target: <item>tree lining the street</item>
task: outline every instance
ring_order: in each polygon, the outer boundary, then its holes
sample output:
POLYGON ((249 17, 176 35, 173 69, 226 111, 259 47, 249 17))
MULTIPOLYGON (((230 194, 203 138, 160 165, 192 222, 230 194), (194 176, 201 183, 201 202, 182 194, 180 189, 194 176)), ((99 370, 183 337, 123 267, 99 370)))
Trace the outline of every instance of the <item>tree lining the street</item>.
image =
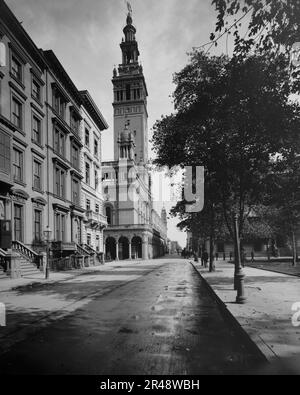
MULTIPOLYGON (((227 30, 227 19, 234 17, 236 18, 241 15, 250 14, 250 18, 247 19, 248 23, 248 28, 246 36, 242 30, 241 26, 238 22, 234 24, 235 48, 236 53, 249 52, 250 50, 257 49, 276 51, 283 47, 288 51, 295 42, 300 40, 300 28, 299 24, 300 12, 300 2, 293 0, 212 0, 212 4, 217 12, 216 32, 222 32, 227 30), (258 36, 259 40, 255 40, 258 36)), ((215 35, 212 33, 211 39, 215 40, 215 35)))
POLYGON ((179 217, 180 221, 177 226, 180 230, 192 232, 194 245, 193 246, 193 250, 196 260, 206 249, 206 240, 209 240, 209 251, 207 251, 209 255, 209 269, 212 273, 215 269, 214 265, 215 247, 216 241, 223 240, 230 240, 230 236, 226 225, 224 219, 222 208, 216 201, 215 196, 215 192, 209 185, 206 177, 205 184, 205 193, 206 197, 204 207, 202 211, 197 213, 186 213, 185 207, 188 202, 183 197, 182 201, 178 202, 176 206, 172 208, 171 213, 172 217, 179 217))
MULTIPOLYGON (((263 202, 268 195, 267 177, 275 171, 275 163, 282 161, 299 145, 298 130, 300 130, 299 103, 289 100, 291 90, 290 81, 289 62, 284 54, 279 54, 271 59, 262 53, 250 56, 242 60, 238 57, 229 58, 225 56, 211 56, 201 51, 195 51, 190 54, 189 63, 180 72, 175 74, 174 81, 176 88, 173 95, 175 112, 158 120, 154 126, 153 145, 157 155, 156 164, 160 166, 205 166, 206 190, 211 190, 208 195, 214 207, 222 207, 223 216, 230 235, 233 240, 233 215, 238 214, 239 220, 240 236, 243 236, 244 226, 253 208, 263 202), (277 155, 277 161, 272 160, 277 155)), ((208 215, 208 207, 206 203, 204 215, 208 215)))
POLYGON ((296 235, 300 225, 300 155, 294 150, 281 161, 276 163, 276 171, 271 175, 269 203, 273 210, 272 215, 267 215, 267 220, 272 227, 276 230, 278 234, 285 235, 293 253, 293 265, 295 266, 298 259, 297 252, 296 235))

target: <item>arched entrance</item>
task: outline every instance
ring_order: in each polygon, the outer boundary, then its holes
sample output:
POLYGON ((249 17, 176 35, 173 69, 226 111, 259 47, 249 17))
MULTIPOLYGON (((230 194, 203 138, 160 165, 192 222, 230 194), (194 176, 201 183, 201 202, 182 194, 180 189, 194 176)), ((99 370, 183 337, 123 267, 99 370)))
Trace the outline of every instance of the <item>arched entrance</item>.
POLYGON ((116 240, 112 237, 108 237, 106 240, 105 244, 106 250, 106 260, 108 261, 117 259, 116 258, 116 240))
POLYGON ((121 237, 119 240, 119 258, 120 260, 124 260, 129 259, 129 240, 125 237, 121 237))
POLYGON ((142 257, 142 241, 141 237, 135 236, 132 240, 132 255, 134 258, 135 259, 141 259, 142 257))

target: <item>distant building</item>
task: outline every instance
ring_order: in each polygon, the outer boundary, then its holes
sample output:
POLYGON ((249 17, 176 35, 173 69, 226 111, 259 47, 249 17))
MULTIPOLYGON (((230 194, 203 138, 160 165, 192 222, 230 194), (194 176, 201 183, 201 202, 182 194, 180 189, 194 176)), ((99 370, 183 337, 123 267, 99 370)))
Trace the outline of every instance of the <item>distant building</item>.
POLYGON ((173 254, 177 254, 182 251, 182 249, 178 242, 176 241, 171 241, 170 254, 175 255, 173 254))
POLYGON ((101 135, 101 131, 105 130, 108 126, 100 111, 87 90, 80 92, 83 101, 83 105, 81 109, 81 114, 83 119, 82 136, 82 140, 81 167, 83 170, 81 206, 85 208, 85 214, 83 220, 83 224, 81 241, 84 247, 97 253, 104 254, 103 237, 103 232, 107 224, 107 218, 104 213, 104 201, 102 183, 102 173, 101 160, 102 156, 101 135))
POLYGON ((104 230, 105 240, 105 254, 107 260, 114 259, 120 260, 141 258, 145 259, 154 258, 164 255, 167 249, 167 216, 164 208, 160 216, 153 207, 151 188, 151 177, 147 168, 148 156, 148 129, 147 122, 148 118, 147 103, 148 91, 143 73, 143 69, 138 60, 139 56, 138 44, 135 36, 136 30, 132 23, 132 18, 130 12, 127 17, 126 25, 123 31, 125 37, 120 45, 122 53, 122 63, 113 72, 114 100, 113 104, 114 114, 114 160, 110 162, 103 162, 103 168, 105 207, 105 213, 108 219, 108 227, 104 230))

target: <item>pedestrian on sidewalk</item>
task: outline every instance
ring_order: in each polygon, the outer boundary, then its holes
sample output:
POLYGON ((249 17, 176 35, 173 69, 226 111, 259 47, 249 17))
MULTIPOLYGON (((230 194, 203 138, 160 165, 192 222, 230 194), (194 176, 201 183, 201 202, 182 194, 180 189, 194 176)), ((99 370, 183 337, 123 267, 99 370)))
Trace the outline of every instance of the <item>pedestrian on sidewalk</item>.
POLYGON ((215 255, 216 261, 218 261, 219 257, 219 255, 217 251, 215 255))
POLYGON ((227 260, 226 259, 226 253, 224 251, 223 256, 223 261, 227 260))
POLYGON ((251 252, 251 263, 254 263, 254 258, 255 258, 253 249, 251 252))
POLYGON ((230 253, 230 261, 232 261, 232 260, 233 255, 231 251, 230 253))
POLYGON ((194 253, 194 261, 198 263, 199 261, 198 254, 196 253, 194 253))
POLYGON ((201 254, 201 265, 203 268, 204 265, 203 252, 201 254))
POLYGON ((207 251, 204 251, 202 257, 205 269, 206 268, 207 268, 208 261, 209 257, 207 251))

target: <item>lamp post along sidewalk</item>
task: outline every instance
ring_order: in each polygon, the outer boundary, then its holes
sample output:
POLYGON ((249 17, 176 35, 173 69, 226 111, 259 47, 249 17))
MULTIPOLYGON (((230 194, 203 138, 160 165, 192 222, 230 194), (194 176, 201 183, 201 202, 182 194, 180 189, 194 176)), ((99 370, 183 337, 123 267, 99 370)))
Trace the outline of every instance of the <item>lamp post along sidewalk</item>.
POLYGON ((235 247, 235 271, 234 280, 235 290, 237 290, 237 295, 236 302, 239 304, 244 304, 246 301, 244 286, 245 273, 244 272, 242 267, 241 260, 240 241, 239 234, 238 215, 234 215, 234 225, 235 247))
POLYGON ((49 226, 48 225, 44 232, 45 239, 47 243, 47 256, 46 260, 45 277, 47 279, 49 279, 50 269, 49 263, 50 255, 50 244, 51 236, 52 232, 49 226))

